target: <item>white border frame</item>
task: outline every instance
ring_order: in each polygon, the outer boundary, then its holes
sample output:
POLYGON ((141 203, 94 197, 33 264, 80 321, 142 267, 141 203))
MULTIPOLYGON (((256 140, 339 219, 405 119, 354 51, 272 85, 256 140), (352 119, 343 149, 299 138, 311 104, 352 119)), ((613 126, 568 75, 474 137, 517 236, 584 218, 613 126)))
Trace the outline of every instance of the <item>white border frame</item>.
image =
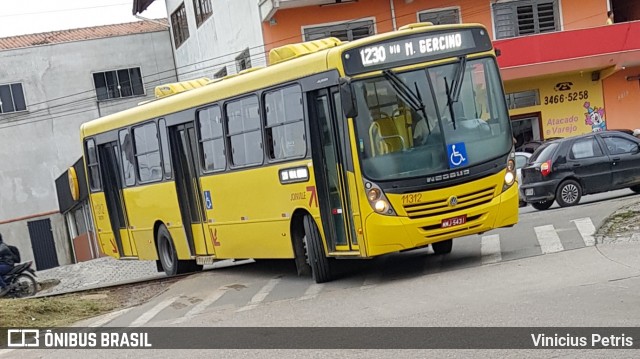
POLYGON ((373 35, 378 34, 377 24, 376 17, 364 17, 366 18, 346 19, 348 20, 330 22, 324 23, 319 23, 311 25, 307 25, 301 26, 301 34, 303 42, 309 41, 305 37, 304 30, 321 27, 326 27, 348 23, 362 22, 367 21, 372 21, 373 23, 374 31, 373 35))
POLYGON ((450 6, 448 7, 434 8, 418 11, 416 14, 416 18, 417 22, 420 22, 420 14, 427 13, 428 13, 451 10, 458 10, 459 20, 458 24, 462 24, 463 23, 462 14, 462 10, 460 6, 450 6))

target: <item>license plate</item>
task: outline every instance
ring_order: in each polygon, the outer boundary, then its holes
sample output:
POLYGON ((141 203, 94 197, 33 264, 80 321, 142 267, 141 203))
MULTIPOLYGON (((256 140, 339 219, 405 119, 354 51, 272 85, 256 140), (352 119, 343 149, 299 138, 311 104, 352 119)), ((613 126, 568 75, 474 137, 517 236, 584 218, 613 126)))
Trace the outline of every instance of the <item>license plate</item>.
POLYGON ((534 189, 530 188, 531 189, 526 189, 525 191, 525 195, 530 196, 534 195, 534 189))
POLYGON ((449 218, 442 220, 441 225, 442 228, 444 228, 461 225, 466 223, 467 217, 467 215, 463 215, 461 216, 460 216, 449 218))

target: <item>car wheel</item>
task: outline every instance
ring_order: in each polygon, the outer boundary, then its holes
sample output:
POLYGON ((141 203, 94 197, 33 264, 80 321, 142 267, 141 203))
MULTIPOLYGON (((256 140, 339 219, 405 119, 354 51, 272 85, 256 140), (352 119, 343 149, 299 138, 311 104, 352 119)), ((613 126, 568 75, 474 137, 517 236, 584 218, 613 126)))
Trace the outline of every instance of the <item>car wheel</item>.
POLYGON ((550 208, 553 205, 554 201, 554 200, 548 200, 544 201, 531 203, 532 207, 538 210, 546 210, 550 208))
POLYGON ((582 193, 582 189, 580 184, 574 180, 567 180, 562 182, 558 188, 556 194, 556 199, 559 205, 562 207, 572 206, 578 204, 581 198, 582 193))

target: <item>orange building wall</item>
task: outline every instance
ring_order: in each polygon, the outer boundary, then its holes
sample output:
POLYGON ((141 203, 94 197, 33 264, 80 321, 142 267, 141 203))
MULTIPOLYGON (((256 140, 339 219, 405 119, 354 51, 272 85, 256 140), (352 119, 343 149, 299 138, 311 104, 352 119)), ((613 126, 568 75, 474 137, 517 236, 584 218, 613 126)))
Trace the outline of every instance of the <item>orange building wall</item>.
POLYGON ((278 10, 274 17, 276 24, 272 25, 268 22, 263 22, 262 25, 266 51, 279 46, 302 41, 302 26, 319 25, 334 22, 342 22, 352 20, 367 18, 374 18, 375 26, 377 33, 387 32, 392 30, 390 3, 387 1, 371 0, 361 0, 357 2, 330 6, 310 6, 291 9, 278 10))
POLYGON ((486 26, 490 35, 493 39, 491 8, 489 0, 432 0, 428 1, 422 0, 418 0, 408 3, 404 0, 394 0, 396 16, 396 22, 398 27, 411 23, 414 23, 418 21, 417 13, 425 10, 456 7, 460 7, 461 18, 463 23, 480 23, 486 26))
POLYGON ((603 81, 604 99, 608 125, 606 126, 611 129, 635 129, 640 128, 640 81, 636 80, 632 81, 625 80, 627 76, 640 76, 640 67, 635 67, 620 71, 609 77, 603 81))
POLYGON ((561 11, 563 19, 563 30, 570 30, 602 26, 606 24, 607 16, 607 0, 560 0, 561 6, 561 11))

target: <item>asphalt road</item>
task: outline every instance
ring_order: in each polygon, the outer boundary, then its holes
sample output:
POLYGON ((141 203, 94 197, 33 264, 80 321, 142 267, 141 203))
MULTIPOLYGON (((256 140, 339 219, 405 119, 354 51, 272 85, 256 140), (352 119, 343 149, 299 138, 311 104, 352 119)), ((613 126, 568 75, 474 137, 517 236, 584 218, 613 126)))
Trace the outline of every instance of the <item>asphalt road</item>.
MULTIPOLYGON (((238 265, 196 274, 176 283, 166 292, 144 305, 84 322, 77 326, 137 327, 142 326, 178 327, 184 326, 454 326, 637 326, 640 320, 640 243, 619 243, 593 246, 593 232, 610 213, 625 205, 639 201, 640 197, 627 190, 584 197, 582 204, 571 208, 553 207, 545 212, 522 207, 519 224, 511 228, 496 230, 482 235, 455 239, 452 254, 437 257, 429 249, 405 252, 366 261, 340 261, 337 266, 338 278, 332 282, 319 285, 306 278, 297 277, 290 261, 246 261, 238 265)), ((488 351, 487 355, 505 357, 603 357, 603 352, 546 350, 542 351, 488 351)), ((20 351, 20 357, 97 358, 114 352, 96 351, 80 352, 56 351, 20 351)), ((307 352, 298 350, 263 352, 261 356, 322 357, 343 357, 344 351, 307 352)), ((178 352, 135 351, 135 357, 173 357, 178 352)), ((348 357, 388 357, 391 352, 350 351, 348 357)), ((444 357, 467 357, 478 353, 465 351, 435 351, 429 353, 444 357)), ((255 356, 257 351, 216 351, 224 356, 255 356)), ((607 351, 606 357, 634 357, 638 354, 626 351, 607 351)), ((401 357, 425 357, 423 351, 403 351, 401 357)), ((192 357, 208 357, 207 351, 193 351, 183 353, 192 357)), ((133 352, 116 352, 130 357, 133 352)))

